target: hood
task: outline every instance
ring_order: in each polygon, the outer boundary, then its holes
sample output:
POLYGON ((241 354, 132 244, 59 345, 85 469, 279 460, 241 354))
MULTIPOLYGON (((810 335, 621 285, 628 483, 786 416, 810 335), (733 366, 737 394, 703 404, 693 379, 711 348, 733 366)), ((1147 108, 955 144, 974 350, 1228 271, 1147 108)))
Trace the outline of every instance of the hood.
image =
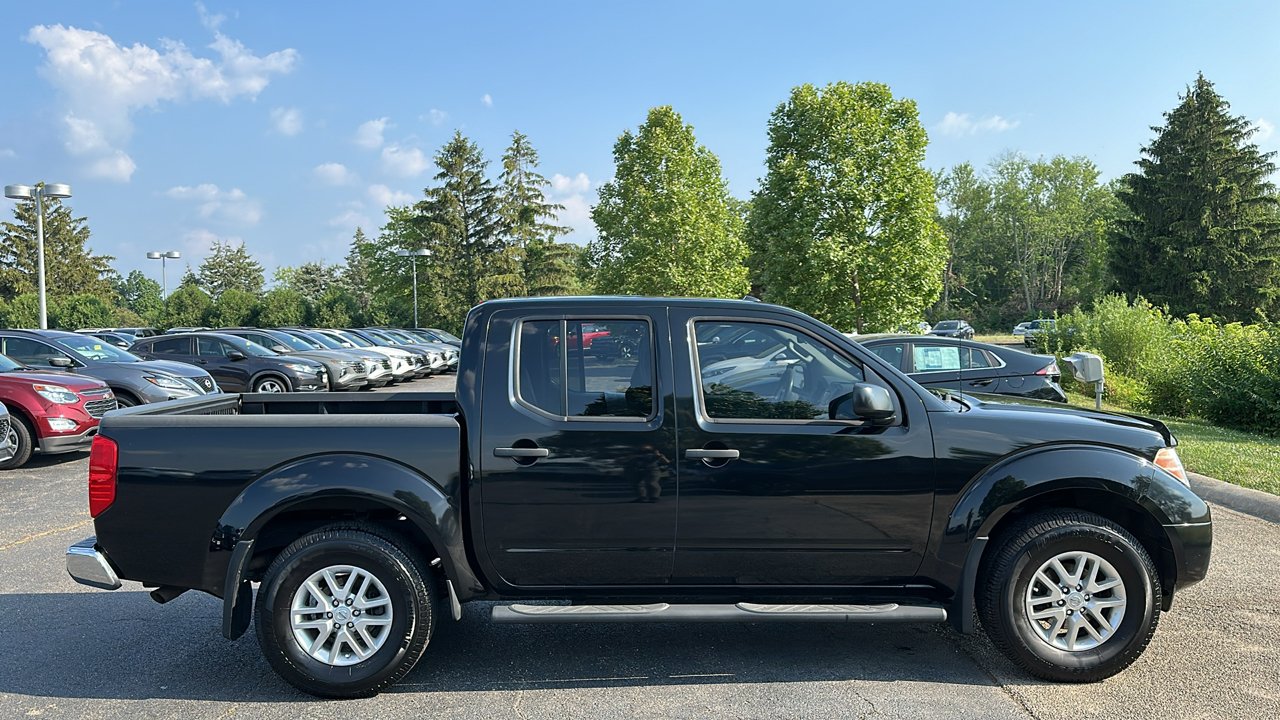
POLYGON ((90 377, 69 373, 52 373, 32 370, 33 371, 17 371, 0 373, 0 382, 31 383, 58 385, 77 392, 99 389, 107 387, 106 383, 90 377))
POLYGON ((141 370, 180 377, 197 378, 209 375, 206 371, 194 365, 174 361, 162 360, 145 360, 137 363, 128 363, 127 366, 141 370))
POLYGON ((328 350, 307 350, 305 351, 292 351, 286 354, 281 355, 286 358, 291 357, 304 358, 318 361, 325 360, 333 362, 349 361, 359 359, 353 356, 350 351, 328 350))
POLYGON ((975 412, 1004 415, 1012 420, 1029 424, 1052 423, 1062 427, 1064 437, 1073 428, 1081 432, 1082 438, 1095 439, 1100 435, 1115 440, 1111 444, 1145 450, 1153 444, 1136 439, 1145 436, 1154 441, 1153 435, 1160 437, 1157 446, 1175 446, 1176 440, 1167 426, 1158 420, 1138 415, 1096 410, 1054 402, 1000 395, 974 393, 961 396, 972 405, 975 412))

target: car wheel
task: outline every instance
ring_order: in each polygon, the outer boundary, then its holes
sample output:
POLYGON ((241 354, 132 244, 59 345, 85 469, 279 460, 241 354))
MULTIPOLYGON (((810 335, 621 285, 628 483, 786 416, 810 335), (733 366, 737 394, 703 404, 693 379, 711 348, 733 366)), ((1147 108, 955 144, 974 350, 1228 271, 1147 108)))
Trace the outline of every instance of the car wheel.
POLYGON ((127 408, 136 406, 140 404, 136 398, 130 394, 118 392, 115 393, 118 406, 127 408))
POLYGON ((1013 662, 1040 679, 1065 682, 1090 682, 1105 679, 1128 667, 1146 648, 1158 624, 1163 593, 1154 564, 1140 543, 1122 527, 1096 514, 1071 509, 1036 514, 1023 520, 1002 535, 990 561, 984 561, 978 581, 977 607, 982 624, 994 645, 1013 662))
POLYGON ((0 470, 16 469, 26 464, 32 454, 34 446, 32 429, 28 426, 25 420, 14 414, 10 414, 10 418, 8 439, 14 451, 13 457, 0 463, 0 470))
POLYGON ((287 381, 273 376, 269 376, 260 379, 255 382, 253 388, 253 392, 266 393, 281 393, 290 391, 288 386, 287 381))
POLYGON ((300 538, 285 549, 270 565, 257 592, 256 631, 261 649, 274 670, 289 683, 308 694, 331 698, 371 697, 404 677, 422 656, 432 636, 434 621, 434 586, 427 581, 428 567, 420 554, 406 541, 377 527, 354 524, 323 528, 300 538))

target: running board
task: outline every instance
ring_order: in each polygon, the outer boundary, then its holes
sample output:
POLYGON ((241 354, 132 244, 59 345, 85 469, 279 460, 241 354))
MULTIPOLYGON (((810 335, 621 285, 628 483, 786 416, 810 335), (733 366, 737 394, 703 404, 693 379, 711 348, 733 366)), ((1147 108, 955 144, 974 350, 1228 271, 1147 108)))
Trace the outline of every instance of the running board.
POLYGON ((759 604, 742 602, 735 604, 673 604, 661 603, 625 605, 530 605, 523 604, 497 605, 492 608, 492 622, 501 624, 528 623, 673 622, 843 622, 850 623, 873 622, 943 622, 948 618, 945 608, 930 606, 906 606, 895 604, 860 605, 822 604, 759 604))

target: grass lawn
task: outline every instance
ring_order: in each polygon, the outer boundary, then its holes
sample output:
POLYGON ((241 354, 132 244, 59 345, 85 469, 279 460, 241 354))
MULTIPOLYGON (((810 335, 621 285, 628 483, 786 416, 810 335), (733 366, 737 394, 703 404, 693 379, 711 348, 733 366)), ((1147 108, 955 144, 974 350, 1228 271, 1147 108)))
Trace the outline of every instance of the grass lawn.
POLYGON ((1021 344, 1023 338, 1007 334, 991 334, 987 335, 978 335, 973 338, 976 342, 992 343, 1010 343, 1015 342, 1021 344))
MULTIPOLYGON (((1280 495, 1280 438, 1222 428, 1200 420, 1153 416, 1166 423, 1179 441, 1178 452, 1185 466, 1188 470, 1241 486, 1280 495)), ((1069 399, 1072 404, 1093 408, 1095 400, 1069 392, 1069 399)), ((1125 412, 1130 411, 1104 402, 1104 409, 1125 412)))

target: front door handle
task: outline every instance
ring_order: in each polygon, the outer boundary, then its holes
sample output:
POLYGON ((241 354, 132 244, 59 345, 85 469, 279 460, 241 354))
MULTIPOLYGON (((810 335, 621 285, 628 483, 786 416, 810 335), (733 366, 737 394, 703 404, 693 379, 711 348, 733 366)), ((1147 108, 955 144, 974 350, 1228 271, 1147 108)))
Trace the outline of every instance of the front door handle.
POLYGON ((544 458, 549 456, 549 450, 545 448, 532 448, 498 447, 493 450, 494 457, 523 458, 544 458))
POLYGON ((716 460, 730 460, 739 458, 739 451, 735 449, 688 449, 686 452, 686 458, 691 459, 716 460))

